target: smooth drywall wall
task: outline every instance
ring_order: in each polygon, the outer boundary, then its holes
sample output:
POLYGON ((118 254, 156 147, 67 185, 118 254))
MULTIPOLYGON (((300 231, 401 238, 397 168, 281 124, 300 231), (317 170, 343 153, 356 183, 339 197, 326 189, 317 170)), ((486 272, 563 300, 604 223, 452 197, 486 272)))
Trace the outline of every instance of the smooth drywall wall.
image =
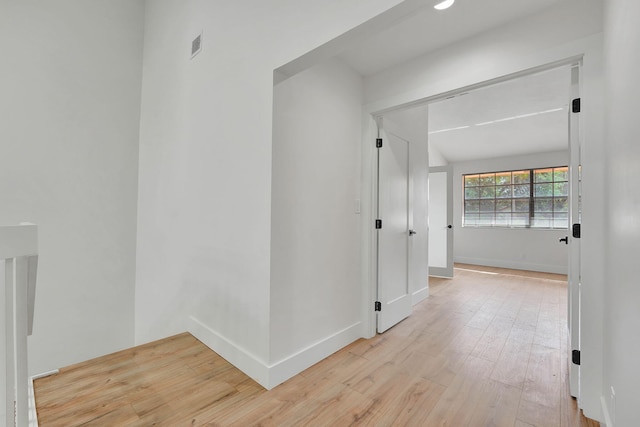
MULTIPOLYGON (((602 243, 605 239, 604 200, 604 168, 605 148, 603 132, 602 51, 602 2, 598 0, 567 0, 546 11, 492 30, 365 79, 365 112, 381 111, 401 104, 436 98, 442 94, 491 81, 548 64, 553 64, 572 58, 582 58, 581 81, 582 110, 580 114, 582 146, 582 222, 583 232, 581 244, 582 313, 589 313, 581 317, 582 327, 581 392, 579 403, 588 417, 602 420, 600 399, 602 388, 602 340, 604 268, 605 251, 602 243)), ((364 176, 371 174, 363 161, 364 176)), ((364 183, 363 194, 371 190, 364 183)))
MULTIPOLYGON (((141 117, 136 298, 136 341, 140 343, 189 329, 234 363, 268 386, 270 327, 271 176, 273 83, 274 70, 401 2, 397 0, 316 1, 283 0, 276 3, 261 1, 154 0, 146 2, 146 14, 141 117), (202 33, 202 51, 191 59, 191 40, 202 33)), ((322 132, 322 123, 319 119, 317 132, 322 132)))
MULTIPOLYGON (((512 53, 521 58, 520 62, 530 60, 532 67, 540 65, 538 57, 549 56, 549 63, 555 57, 559 47, 602 31, 601 0, 566 0, 541 12, 480 34, 472 38, 461 41, 376 74, 365 79, 365 102, 376 109, 376 101, 392 99, 396 103, 407 102, 414 97, 417 89, 421 90, 425 96, 438 94, 483 81, 494 79, 499 77, 516 62, 512 56, 505 53, 512 53)), ((387 107, 387 103, 382 103, 379 108, 387 107)))
MULTIPOLYGON (((270 331, 271 339, 270 360, 272 364, 281 363, 288 357, 343 334, 340 347, 331 346, 329 355, 360 336, 360 216, 359 212, 361 116, 362 112, 362 78, 340 60, 332 60, 307 70, 275 86, 274 91, 274 110, 271 224, 271 282, 270 331)), ((329 354, 308 355, 307 367, 329 354)))
POLYGON ((564 274, 567 274, 568 258, 568 246, 558 240, 569 234, 567 229, 562 230, 507 228, 462 227, 463 203, 463 182, 462 175, 467 174, 560 166, 568 165, 568 151, 541 153, 531 155, 496 158, 453 163, 454 262, 564 274))
POLYGON ((445 166, 449 164, 447 160, 442 154, 435 146, 431 144, 428 151, 429 155, 429 166, 437 167, 441 166, 445 166))
POLYGON ((53 2, 23 0, 2 2, 0 8, 0 51, 3 57, 0 72, 0 145, 0 224, 14 224, 25 220, 39 226, 39 261, 33 335, 29 339, 30 373, 37 374, 128 347, 133 344, 138 142, 143 24, 143 4, 137 1, 121 0, 101 0, 97 1, 61 0, 53 2))
POLYGON ((625 427, 638 425, 640 367, 637 362, 640 351, 640 289, 638 285, 638 262, 640 251, 640 189, 636 183, 640 167, 640 131, 638 127, 637 102, 640 96, 637 71, 640 66, 640 29, 636 23, 640 14, 640 3, 635 0, 609 0, 606 4, 605 49, 606 85, 607 90, 606 113, 607 172, 606 177, 607 198, 605 203, 607 214, 606 238, 605 242, 607 258, 606 285, 603 295, 605 302, 605 318, 604 337, 605 363, 603 389, 603 403, 609 416, 607 427, 625 427))

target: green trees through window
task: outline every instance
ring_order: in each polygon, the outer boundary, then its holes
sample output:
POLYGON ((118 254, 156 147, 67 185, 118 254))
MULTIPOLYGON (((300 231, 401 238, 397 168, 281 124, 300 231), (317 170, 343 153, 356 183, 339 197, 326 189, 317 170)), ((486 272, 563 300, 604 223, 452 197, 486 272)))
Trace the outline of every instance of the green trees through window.
POLYGON ((568 209, 569 203, 568 166, 546 168, 463 175, 464 191, 464 203, 463 226, 492 227, 568 228, 568 209))

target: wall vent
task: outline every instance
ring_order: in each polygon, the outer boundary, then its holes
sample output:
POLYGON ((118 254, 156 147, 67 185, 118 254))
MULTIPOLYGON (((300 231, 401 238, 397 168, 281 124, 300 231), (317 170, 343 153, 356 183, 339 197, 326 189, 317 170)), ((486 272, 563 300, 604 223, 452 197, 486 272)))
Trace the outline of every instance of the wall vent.
POLYGON ((202 49, 202 33, 201 33, 192 41, 191 52, 191 58, 195 57, 202 49))

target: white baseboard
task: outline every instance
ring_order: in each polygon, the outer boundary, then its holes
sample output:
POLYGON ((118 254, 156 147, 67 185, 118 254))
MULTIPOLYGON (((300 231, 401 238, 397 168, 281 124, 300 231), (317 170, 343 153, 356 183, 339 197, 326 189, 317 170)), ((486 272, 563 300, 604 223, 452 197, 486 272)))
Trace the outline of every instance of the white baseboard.
POLYGON ((193 316, 190 316, 190 320, 188 330, 191 334, 211 349, 264 387, 269 389, 269 371, 267 363, 263 361, 251 353, 225 337, 221 335, 193 316))
POLYGON ((609 409, 606 400, 604 396, 601 396, 600 400, 601 400, 602 413, 604 418, 604 423, 601 423, 601 427, 614 427, 614 425, 611 418, 609 409))
POLYGON ((38 421, 36 404, 35 397, 34 387, 33 383, 34 377, 31 377, 29 381, 28 388, 28 392, 29 404, 28 402, 29 410, 28 409, 29 417, 29 427, 39 427, 38 421))
POLYGON ((468 264, 513 269, 550 273, 561 274, 567 274, 567 266, 540 264, 509 260, 486 259, 469 257, 455 257, 454 262, 468 264))
POLYGON ((58 369, 50 371, 35 375, 30 378, 28 386, 29 404, 29 427, 38 427, 37 409, 36 405, 34 387, 33 381, 37 379, 42 378, 59 373, 58 369))
POLYGON ((428 286, 426 287, 414 292, 412 295, 412 305, 415 305, 427 298, 429 295, 429 288, 428 286))
POLYGON ((271 389, 306 369, 356 340, 362 337, 362 326, 360 321, 273 364, 266 363, 210 328, 193 316, 190 316, 189 332, 198 339, 230 363, 252 378, 266 389, 271 389))
POLYGON ((358 322, 322 340, 317 342, 278 362, 270 366, 270 389, 294 376, 362 337, 362 327, 361 322, 358 322))
POLYGON ((48 371, 38 374, 33 375, 31 378, 32 381, 42 378, 57 374, 59 373, 59 370, 57 369, 49 371, 48 371))

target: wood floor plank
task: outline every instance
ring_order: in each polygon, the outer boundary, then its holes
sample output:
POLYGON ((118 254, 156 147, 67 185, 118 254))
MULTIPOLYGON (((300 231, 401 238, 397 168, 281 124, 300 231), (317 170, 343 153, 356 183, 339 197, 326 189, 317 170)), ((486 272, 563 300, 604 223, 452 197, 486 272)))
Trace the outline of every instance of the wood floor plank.
POLYGON ((568 391, 566 308, 567 295, 566 276, 465 265, 456 265, 454 280, 430 279, 430 297, 415 307, 411 316, 385 333, 368 340, 360 339, 272 390, 267 391, 189 334, 185 333, 61 369, 59 374, 36 380, 34 385, 40 426, 49 426, 244 426, 437 426, 596 427, 597 423, 584 417, 568 391))
POLYGON ((377 425, 390 426, 424 426, 428 417, 432 410, 440 399, 446 388, 441 385, 422 378, 419 378, 412 381, 409 387, 403 392, 396 397, 388 410, 382 412, 378 418, 377 425))
POLYGON ((511 427, 515 424, 517 417, 521 395, 521 391, 516 388, 497 381, 490 380, 479 399, 471 417, 471 424, 481 426, 511 427))
POLYGON ((555 349, 550 348, 537 345, 533 345, 530 353, 526 376, 522 395, 522 399, 538 403, 547 407, 555 409, 559 407, 560 399, 556 398, 561 394, 561 388, 562 384, 560 379, 561 371, 561 357, 555 349))
POLYGON ((504 337, 485 331, 485 332, 478 342, 476 346, 472 351, 470 355, 492 361, 498 361, 508 337, 504 337))
POLYGON ((454 380, 447 388, 436 405, 427 418, 426 425, 450 426, 463 426, 469 423, 479 399, 480 399, 488 381, 495 363, 482 359, 469 357, 460 373, 456 376, 454 380))
POLYGON ((495 364, 495 368, 491 375, 491 379, 521 389, 524 384, 526 372, 530 351, 532 344, 520 341, 508 340, 504 347, 500 357, 495 364))

